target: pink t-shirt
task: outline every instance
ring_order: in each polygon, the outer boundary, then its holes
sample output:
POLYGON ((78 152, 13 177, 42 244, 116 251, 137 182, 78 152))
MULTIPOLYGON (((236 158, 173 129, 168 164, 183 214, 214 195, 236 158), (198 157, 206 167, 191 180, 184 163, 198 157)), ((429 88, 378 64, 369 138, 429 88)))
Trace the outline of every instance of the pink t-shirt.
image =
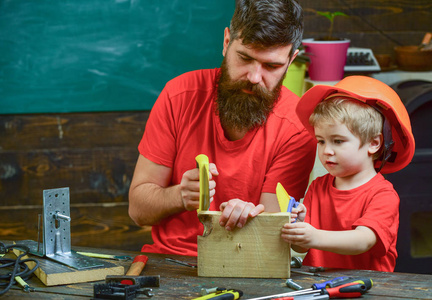
MULTIPOLYGON (((208 155, 209 161, 216 164, 219 174, 216 178, 216 193, 209 210, 219 210, 220 203, 237 198, 259 204, 261 193, 275 193, 276 183, 281 182, 289 194, 298 199, 303 197, 308 183, 308 178, 314 162, 316 143, 303 127, 295 114, 295 109, 299 98, 283 86, 280 98, 264 127, 249 131, 244 138, 236 141, 226 140, 219 118, 215 112, 215 84, 219 68, 195 71, 184 74, 168 82, 152 109, 145 130, 143 138, 138 148, 142 155, 153 162, 172 168, 171 185, 179 184, 184 172, 196 167, 195 157, 199 154, 208 155)), ((197 256, 197 235, 203 234, 203 225, 199 222, 196 211, 186 211, 167 218, 152 228, 153 245, 144 245, 141 251, 197 256)))
POLYGON ((399 222, 399 197, 391 184, 379 173, 368 182, 361 186, 351 190, 337 190, 333 185, 334 177, 328 174, 318 178, 312 182, 305 197, 304 202, 307 209, 307 215, 305 221, 318 229, 333 231, 350 230, 354 229, 358 226, 364 226, 373 230, 377 238, 375 246, 365 253, 358 255, 343 255, 315 249, 310 249, 302 264, 310 266, 319 266, 331 268, 339 268, 373 270, 390 272, 394 271, 397 256, 396 245, 399 222))

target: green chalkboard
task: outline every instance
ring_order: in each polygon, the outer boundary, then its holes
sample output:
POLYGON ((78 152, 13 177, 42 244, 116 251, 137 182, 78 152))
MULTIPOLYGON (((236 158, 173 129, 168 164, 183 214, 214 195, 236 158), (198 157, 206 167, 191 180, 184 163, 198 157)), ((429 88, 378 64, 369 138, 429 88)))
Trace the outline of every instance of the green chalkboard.
POLYGON ((222 60, 223 29, 228 26, 234 10, 234 0, 55 0, 0 0, 0 114, 68 112, 145 110, 151 109, 158 95, 168 80, 182 73, 196 69, 219 67, 222 60))

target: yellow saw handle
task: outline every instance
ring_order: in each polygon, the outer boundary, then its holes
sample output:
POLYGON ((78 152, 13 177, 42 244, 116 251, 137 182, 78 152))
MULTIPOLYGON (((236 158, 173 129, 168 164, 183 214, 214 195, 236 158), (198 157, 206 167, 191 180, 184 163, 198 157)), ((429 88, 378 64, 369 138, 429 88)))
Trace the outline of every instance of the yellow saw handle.
POLYGON ((200 185, 199 206, 197 212, 199 212, 203 210, 208 210, 209 206, 210 206, 209 187, 209 160, 207 156, 203 154, 199 154, 195 159, 197 163, 197 167, 199 168, 199 181, 200 185))

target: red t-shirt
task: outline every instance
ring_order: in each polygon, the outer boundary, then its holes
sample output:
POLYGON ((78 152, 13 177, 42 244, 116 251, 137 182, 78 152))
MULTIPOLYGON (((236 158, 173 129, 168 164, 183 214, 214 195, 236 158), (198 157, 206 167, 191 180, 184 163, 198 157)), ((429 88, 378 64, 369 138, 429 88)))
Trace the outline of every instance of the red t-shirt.
POLYGON ((391 184, 379 173, 366 184, 351 190, 337 190, 333 185, 334 177, 328 174, 318 178, 311 183, 304 200, 307 211, 305 221, 318 229, 333 231, 348 230, 354 229, 358 226, 365 226, 373 230, 377 238, 376 244, 368 251, 359 255, 343 255, 315 249, 310 249, 304 260, 304 265, 337 268, 372 270, 393 272, 397 256, 396 245, 399 222, 399 197, 391 184))
MULTIPOLYGON (((303 197, 307 186, 310 172, 314 162, 316 143, 303 127, 295 114, 295 109, 299 98, 283 86, 281 97, 264 126, 250 131, 240 140, 232 141, 226 140, 219 118, 215 113, 215 85, 218 69, 191 71, 168 82, 153 107, 146 126, 143 138, 138 148, 142 155, 153 162, 172 168, 171 185, 179 184, 184 172, 196 167, 195 157, 201 153, 209 156, 209 161, 216 164, 219 174, 214 178, 216 182, 216 193, 209 210, 219 210, 220 203, 237 198, 259 204, 261 192, 274 193, 277 182, 281 182, 289 194, 298 199, 303 197)), ((199 222, 196 211, 186 211, 169 217, 152 227, 153 245, 144 245, 141 251, 197 256, 197 235, 203 234, 203 225, 199 222)))

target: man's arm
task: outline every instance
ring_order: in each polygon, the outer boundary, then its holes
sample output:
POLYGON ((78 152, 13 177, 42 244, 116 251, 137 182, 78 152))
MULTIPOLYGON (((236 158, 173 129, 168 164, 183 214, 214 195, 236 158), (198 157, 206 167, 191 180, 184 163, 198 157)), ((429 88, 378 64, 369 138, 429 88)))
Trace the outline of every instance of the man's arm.
POLYGON ((276 194, 274 193, 262 193, 260 199, 260 204, 263 204, 265 208, 264 212, 280 212, 280 209, 276 194))
MULTIPOLYGON (((147 225, 152 225, 171 215, 187 210, 189 211, 197 209, 199 205, 199 170, 196 168, 189 170, 184 173, 180 184, 171 186, 172 168, 157 164, 140 155, 137 162, 129 192, 129 214, 136 224, 140 226, 147 225)), ((210 164, 210 181, 209 183, 210 197, 213 197, 215 193, 215 182, 211 177, 218 174, 215 164, 210 164)))
POLYGON ((131 184, 129 192, 129 215, 136 224, 140 226, 148 225, 152 225, 157 223, 168 216, 185 210, 180 195, 180 186, 178 185, 169 187, 169 185, 172 173, 172 169, 162 165, 157 164, 140 155, 138 158, 131 184))

